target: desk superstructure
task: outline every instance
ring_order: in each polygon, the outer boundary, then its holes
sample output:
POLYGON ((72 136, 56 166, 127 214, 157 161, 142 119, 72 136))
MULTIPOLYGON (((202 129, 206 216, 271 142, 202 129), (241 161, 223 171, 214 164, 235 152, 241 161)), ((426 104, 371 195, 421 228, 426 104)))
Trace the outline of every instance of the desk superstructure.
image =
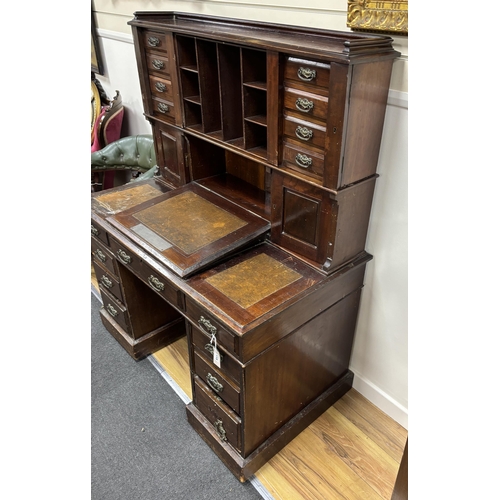
POLYGON ((140 359, 187 334, 193 398, 186 408, 189 422, 232 472, 243 482, 353 386, 349 365, 364 274, 371 257, 364 249, 375 183, 379 150, 393 60, 398 56, 389 37, 312 29, 170 12, 137 12, 130 23, 133 33, 145 115, 152 127, 159 170, 156 177, 92 195, 92 255, 103 303, 100 316, 107 329, 134 359, 140 359))

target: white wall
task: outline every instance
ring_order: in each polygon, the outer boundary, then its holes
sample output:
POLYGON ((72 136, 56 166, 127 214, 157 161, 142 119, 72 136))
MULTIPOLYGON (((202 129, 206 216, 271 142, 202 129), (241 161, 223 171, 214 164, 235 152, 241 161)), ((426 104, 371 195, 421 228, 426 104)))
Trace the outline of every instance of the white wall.
MULTIPOLYGON (((395 63, 392 78, 378 170, 380 176, 377 181, 366 248, 375 258, 368 264, 351 364, 351 368, 355 375, 353 387, 393 418, 407 428, 408 386, 407 243, 408 164, 407 151, 408 92, 408 42, 406 37, 396 36, 394 46, 403 54, 395 63)), ((113 96, 115 90, 120 90, 126 110, 123 135, 151 132, 151 127, 143 116, 141 95, 130 28, 127 24, 135 11, 150 10, 172 10, 201 13, 225 17, 232 17, 348 31, 346 27, 347 0, 310 0, 305 8, 303 0, 261 0, 251 3, 240 0, 225 1, 217 0, 204 1, 124 0, 94 0, 100 44, 105 66, 104 75, 98 77, 109 96, 113 96)))

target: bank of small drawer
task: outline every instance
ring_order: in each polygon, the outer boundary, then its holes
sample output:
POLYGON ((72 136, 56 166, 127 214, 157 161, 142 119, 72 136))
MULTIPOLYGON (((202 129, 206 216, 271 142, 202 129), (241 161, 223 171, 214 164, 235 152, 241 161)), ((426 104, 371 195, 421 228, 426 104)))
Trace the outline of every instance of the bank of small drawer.
POLYGON ((236 346, 235 337, 223 327, 221 323, 217 320, 200 306, 190 299, 186 297, 186 314, 201 331, 210 337, 213 333, 216 335, 217 343, 230 353, 236 353, 236 346))
POLYGON ((169 117, 167 118, 175 119, 174 106, 172 102, 157 98, 153 97, 152 101, 153 105, 153 114, 160 118, 164 118, 169 117))
POLYGON ((283 146, 283 160, 286 165, 306 175, 322 179, 324 170, 324 156, 321 154, 314 151, 303 148, 300 148, 292 144, 285 142, 283 146))
POLYGON ((109 292, 121 302, 123 303, 124 301, 123 295, 120 283, 118 278, 108 271, 103 268, 97 263, 94 264, 94 269, 97 281, 99 285, 99 289, 109 292))
MULTIPOLYGON (((215 366, 213 363, 213 344, 210 343, 210 336, 207 334, 196 328, 191 328, 191 336, 193 345, 199 350, 199 352, 210 366, 215 366)), ((241 376, 242 368, 238 361, 229 355, 218 346, 218 350, 221 357, 221 366, 220 370, 224 373, 224 375, 229 377, 239 386, 241 382, 241 376)))
POLYGON ((226 442, 233 446, 236 450, 241 451, 241 420, 236 413, 229 408, 210 388, 194 374, 194 402, 197 408, 207 419, 214 427, 217 435, 222 442, 226 442))
POLYGON ((184 307, 183 293, 177 291, 175 287, 163 276, 147 264, 138 256, 128 248, 113 238, 110 238, 110 243, 111 249, 118 262, 131 269, 137 276, 171 304, 181 309, 185 308, 184 307))
POLYGON ((172 100, 173 93, 172 90, 172 84, 170 80, 165 79, 154 76, 149 76, 150 85, 150 89, 152 94, 157 97, 164 100, 172 100))
POLYGON ((119 302, 109 293, 101 289, 101 296, 103 304, 104 310, 111 316, 113 320, 117 323, 128 333, 130 333, 130 330, 128 321, 127 310, 124 305, 119 302))
POLYGON ((91 220, 91 235, 98 239, 99 240, 107 246, 109 246, 109 241, 107 232, 98 224, 93 220, 91 220))
POLYGON ((116 274, 116 269, 114 257, 108 248, 100 241, 93 237, 91 237, 91 250, 94 261, 98 262, 101 265, 112 273, 116 274))
POLYGON ((143 41, 143 45, 146 50, 151 50, 158 51, 167 52, 167 35, 164 33, 152 31, 147 30, 142 33, 143 41))
POLYGON ((286 87, 284 93, 284 104, 287 109, 303 117, 303 119, 314 118, 326 122, 328 107, 328 98, 323 96, 310 93, 300 89, 286 87))
POLYGON ((161 77, 168 78, 170 77, 170 65, 169 58, 165 56, 158 54, 147 54, 146 56, 148 71, 149 74, 155 74, 161 77))
POLYGON ((195 347, 193 356, 194 368, 194 372, 229 406, 238 414, 240 414, 240 390, 234 382, 230 382, 228 377, 224 377, 226 376, 212 364, 207 363, 200 355, 197 349, 195 347))
POLYGON ((284 134, 295 141, 305 146, 314 146, 324 150, 326 133, 326 127, 318 124, 297 119, 287 114, 284 121, 284 134))
POLYGON ((315 61, 306 60, 290 57, 286 60, 285 69, 285 79, 304 85, 313 87, 315 86, 325 88, 329 88, 330 78, 330 66, 327 64, 315 61))

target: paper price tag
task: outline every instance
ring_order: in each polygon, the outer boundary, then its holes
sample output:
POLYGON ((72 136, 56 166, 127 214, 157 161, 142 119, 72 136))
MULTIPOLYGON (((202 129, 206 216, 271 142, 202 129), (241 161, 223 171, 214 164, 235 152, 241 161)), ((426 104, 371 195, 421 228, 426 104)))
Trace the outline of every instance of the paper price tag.
POLYGON ((219 368, 221 368, 221 361, 220 354, 217 348, 214 345, 213 354, 213 363, 219 368))
POLYGON ((220 354, 217 348, 217 340, 215 334, 212 334, 210 341, 210 342, 213 346, 213 363, 219 368, 221 368, 221 359, 220 354))

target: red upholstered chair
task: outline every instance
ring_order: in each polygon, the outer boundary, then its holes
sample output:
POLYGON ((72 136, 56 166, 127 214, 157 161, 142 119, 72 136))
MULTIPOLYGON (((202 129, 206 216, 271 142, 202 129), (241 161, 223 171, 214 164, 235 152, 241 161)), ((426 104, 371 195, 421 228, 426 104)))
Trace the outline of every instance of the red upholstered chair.
MULTIPOLYGON (((91 153, 99 150, 120 138, 124 113, 124 109, 119 91, 116 91, 116 95, 110 104, 103 106, 94 126, 91 145, 91 153)), ((113 187, 114 183, 114 171, 99 174, 99 179, 93 179, 93 184, 97 185, 102 184, 102 189, 107 189, 113 187)))

